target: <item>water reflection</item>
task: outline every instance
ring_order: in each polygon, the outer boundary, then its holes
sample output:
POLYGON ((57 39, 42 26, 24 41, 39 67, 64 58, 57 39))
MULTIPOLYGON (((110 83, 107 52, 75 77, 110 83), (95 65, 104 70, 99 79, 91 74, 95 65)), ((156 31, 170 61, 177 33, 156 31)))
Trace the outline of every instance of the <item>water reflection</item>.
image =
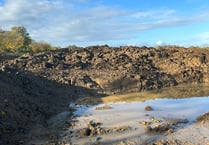
MULTIPOLYGON (((102 135, 102 141, 106 143, 113 142, 116 138, 118 141, 126 139, 138 139, 139 136, 142 140, 137 140, 140 144, 144 140, 149 140, 151 136, 147 135, 145 128, 140 122, 146 121, 149 122, 154 118, 156 121, 160 121, 164 120, 164 122, 169 119, 178 119, 187 120, 190 122, 181 126, 176 125, 175 128, 179 127, 180 128, 186 128, 191 125, 196 119, 196 117, 209 111, 209 97, 194 97, 192 98, 175 99, 167 98, 160 98, 144 101, 128 102, 130 103, 124 102, 108 103, 96 105, 82 106, 78 107, 76 112, 75 110, 75 115, 77 115, 76 120, 77 121, 74 129, 77 130, 84 128, 86 128, 91 121, 98 122, 102 124, 101 128, 112 128, 116 127, 127 126, 131 128, 131 131, 119 133, 108 134, 102 135), (95 109, 105 105, 110 106, 112 109, 102 110, 95 109), (146 111, 145 108, 146 106, 150 106, 154 109, 151 111, 146 111)), ((84 142, 92 142, 92 138, 87 137, 85 138, 79 138, 73 137, 71 139, 73 143, 81 144, 84 142)), ((153 127, 160 124, 154 122, 153 127)))
MULTIPOLYGON (((79 129, 86 128, 91 121, 102 123, 102 128, 111 128, 123 126, 127 126, 131 127, 131 131, 119 133, 108 134, 102 135, 101 142, 108 143, 116 141, 120 141, 126 139, 135 139, 140 145, 143 141, 150 140, 150 136, 147 136, 144 126, 139 122, 145 121, 150 122, 153 118, 159 121, 170 119, 185 119, 189 121, 189 123, 183 125, 178 128, 179 129, 183 128, 187 129, 187 127, 191 126, 191 130, 194 131, 193 123, 196 119, 196 117, 205 113, 209 111, 209 87, 204 85, 189 85, 185 86, 180 86, 147 92, 136 93, 126 94, 121 95, 109 96, 102 98, 84 98, 85 103, 86 105, 77 106, 77 110, 74 112, 77 117, 75 118, 76 122, 74 129, 74 131, 79 129), (150 106, 154 109, 151 111, 146 111, 145 108, 146 106, 150 106), (89 105, 91 102, 91 99, 95 99, 93 101, 97 103, 97 105, 89 105), (105 105, 109 106, 107 110, 103 109, 96 109, 99 108, 104 108, 105 105), (90 103, 86 103, 89 101, 90 103), (205 96, 207 97, 200 97, 205 96)), ((73 143, 81 144, 84 142, 92 142, 92 138, 87 137, 85 138, 80 138, 72 137, 71 139, 73 143)), ((181 136, 185 134, 184 130, 180 135, 181 136)), ((190 130, 185 132, 190 134, 190 130)))
POLYGON ((195 121, 196 117, 209 111, 209 97, 196 97, 192 98, 174 99, 165 98, 149 100, 142 102, 134 102, 128 103, 124 102, 112 103, 106 103, 106 105, 113 107, 111 108, 113 109, 105 110, 96 110, 95 108, 103 105, 105 104, 102 104, 86 107, 88 106, 79 107, 75 113, 76 114, 80 116, 89 116, 91 113, 91 116, 101 122, 105 121, 101 119, 103 118, 104 119, 114 117, 115 122, 122 122, 126 120, 127 121, 144 119, 145 114, 149 114, 149 116, 153 116, 159 118, 187 118, 190 122, 195 121), (151 106, 154 110, 152 111, 145 111, 144 109, 147 105, 151 106))
POLYGON ((157 111, 153 111, 153 116, 158 110, 158 117, 165 117, 167 116, 173 118, 180 118, 184 117, 190 120, 190 121, 194 121, 198 115, 203 114, 209 111, 209 104, 208 106, 209 101, 209 97, 196 97, 192 98, 174 99, 159 99, 149 100, 144 103, 148 104, 153 106, 152 107, 157 111))

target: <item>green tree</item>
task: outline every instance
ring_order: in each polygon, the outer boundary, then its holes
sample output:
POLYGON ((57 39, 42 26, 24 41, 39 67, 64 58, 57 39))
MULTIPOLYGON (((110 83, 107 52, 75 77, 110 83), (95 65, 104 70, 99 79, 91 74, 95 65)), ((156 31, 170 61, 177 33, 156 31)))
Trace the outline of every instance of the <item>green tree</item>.
POLYGON ((23 50, 19 50, 25 52, 30 51, 30 45, 32 41, 31 37, 30 37, 28 32, 27 31, 25 27, 21 26, 14 26, 13 28, 12 26, 11 33, 15 35, 15 34, 19 35, 23 37, 23 45, 21 49, 23 50))
POLYGON ((4 31, 4 30, 0 28, 0 52, 37 52, 51 50, 56 48, 52 47, 49 43, 43 41, 37 42, 38 41, 33 41, 29 35, 25 27, 19 26, 14 26, 16 27, 12 27, 10 31, 4 31))

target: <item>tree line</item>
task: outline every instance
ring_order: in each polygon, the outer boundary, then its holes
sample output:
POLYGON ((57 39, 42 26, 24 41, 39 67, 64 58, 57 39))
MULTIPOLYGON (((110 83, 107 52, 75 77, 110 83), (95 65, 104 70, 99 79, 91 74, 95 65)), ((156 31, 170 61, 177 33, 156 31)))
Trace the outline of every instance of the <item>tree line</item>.
POLYGON ((49 43, 42 41, 37 42, 37 41, 31 39, 31 38, 25 27, 21 26, 15 26, 10 29, 12 30, 6 31, 0 28, 0 52, 13 52, 17 53, 24 52, 39 52, 43 51, 50 50, 54 49, 49 43))

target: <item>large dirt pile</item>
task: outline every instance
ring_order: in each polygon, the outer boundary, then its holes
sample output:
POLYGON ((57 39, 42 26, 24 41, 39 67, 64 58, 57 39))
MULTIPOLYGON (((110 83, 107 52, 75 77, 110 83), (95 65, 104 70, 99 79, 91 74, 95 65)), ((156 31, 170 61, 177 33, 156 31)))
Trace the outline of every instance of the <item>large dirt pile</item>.
POLYGON ((29 140, 34 137, 32 133, 30 136, 30 131, 41 126, 47 127, 46 120, 57 113, 67 109, 68 103, 79 96, 88 95, 95 95, 99 92, 107 94, 122 92, 127 92, 140 91, 166 87, 184 83, 209 83, 209 50, 205 49, 190 49, 173 47, 161 49, 142 47, 124 47, 114 48, 107 46, 93 46, 85 48, 79 48, 71 50, 67 49, 63 49, 33 54, 26 54, 16 59, 0 57, 0 134, 0 144, 21 144, 23 140, 29 140))
POLYGON ((79 48, 71 50, 67 49, 62 49, 54 51, 45 52, 32 55, 28 54, 3 64, 2 69, 7 68, 17 68, 25 71, 29 71, 39 76, 65 84, 69 84, 97 90, 98 91, 108 94, 122 92, 128 92, 148 90, 176 85, 182 83, 209 83, 209 66, 209 50, 205 49, 192 49, 176 47, 170 47, 161 49, 142 47, 138 47, 126 46, 117 48, 113 48, 105 45, 106 46, 95 46, 84 48, 79 48))
MULTIPOLYGON (((17 69, 10 68, 6 68, 0 72, 0 145, 15 145, 24 144, 25 141, 35 139, 35 135, 32 131, 39 128, 48 128, 47 120, 58 113, 64 111, 69 111, 68 104, 76 97, 83 94, 94 93, 92 92, 80 87, 68 86, 52 81, 46 79, 39 76, 36 76, 30 72, 23 72, 17 69)), ((41 130, 37 135, 42 134, 41 130)))

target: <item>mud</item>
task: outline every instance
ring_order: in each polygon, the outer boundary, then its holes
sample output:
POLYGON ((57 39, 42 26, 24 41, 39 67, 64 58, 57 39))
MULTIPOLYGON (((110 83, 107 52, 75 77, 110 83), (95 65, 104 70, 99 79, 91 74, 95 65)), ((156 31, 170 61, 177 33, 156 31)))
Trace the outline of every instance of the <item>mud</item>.
POLYGON ((152 111, 154 109, 150 106, 146 106, 144 110, 147 111, 152 111))
POLYGON ((196 118, 197 122, 202 122, 200 121, 205 122, 209 122, 209 112, 207 113, 206 113, 202 115, 201 115, 196 118))
POLYGON ((86 128, 82 128, 75 131, 75 137, 81 138, 86 137, 91 137, 99 135, 109 134, 119 132, 124 132, 132 129, 130 128, 132 127, 126 126, 117 127, 111 128, 104 128, 102 127, 102 123, 98 122, 90 121, 87 126, 86 128))
POLYGON ((103 105, 103 106, 96 107, 96 110, 105 110, 112 109, 112 107, 107 105, 103 105))
POLYGON ((170 139, 166 140, 162 139, 163 140, 155 141, 151 143, 145 144, 148 145, 186 145, 186 144, 179 140, 174 139, 170 139))
POLYGON ((144 121, 144 120, 140 122, 141 124, 145 126, 146 130, 146 133, 150 135, 163 134, 170 134, 174 132, 177 127, 177 125, 181 124, 185 124, 189 122, 188 121, 187 119, 170 119, 172 118, 166 119, 168 118, 160 119, 156 119, 153 117, 151 117, 150 121, 144 121))

